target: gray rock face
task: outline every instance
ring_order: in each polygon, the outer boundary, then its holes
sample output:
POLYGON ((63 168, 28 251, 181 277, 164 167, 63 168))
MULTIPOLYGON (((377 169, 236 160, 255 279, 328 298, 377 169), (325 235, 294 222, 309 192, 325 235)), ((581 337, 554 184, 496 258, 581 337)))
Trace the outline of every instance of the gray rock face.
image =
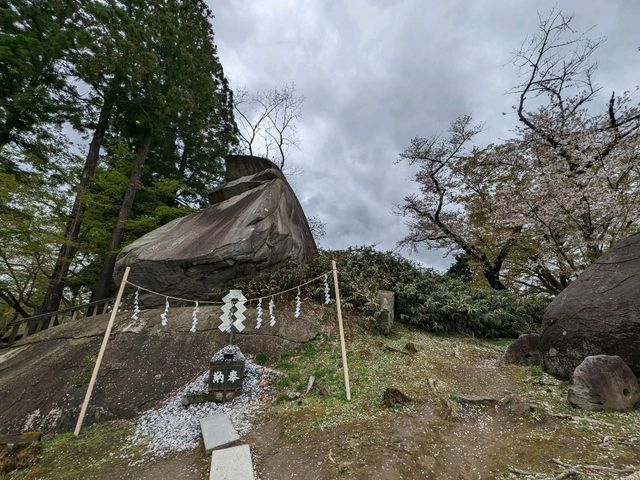
POLYGON ((540 347, 544 367, 547 372, 561 379, 569 379, 577 366, 588 356, 604 354, 620 356, 636 375, 640 377, 640 234, 636 234, 621 241, 604 254, 556 297, 545 312, 540 347))
POLYGON ((317 249, 303 210, 282 172, 271 162, 262 158, 243 156, 231 156, 226 159, 226 182, 210 194, 211 207, 175 220, 147 234, 124 248, 118 257, 114 274, 118 283, 126 266, 131 266, 130 280, 152 290, 165 294, 190 298, 208 298, 213 288, 227 285, 230 281, 252 275, 262 271, 276 269, 290 262, 306 262, 316 254, 317 249))
POLYGON ((640 389, 637 379, 632 371, 619 356, 598 355, 587 357, 575 370, 568 391, 568 400, 574 406, 591 410, 627 410, 633 408, 640 400, 640 389))
MULTIPOLYGON (((160 326, 161 309, 142 310, 137 321, 132 319, 130 310, 117 316, 85 420, 86 427, 98 421, 135 417, 165 400, 167 396, 210 368, 211 355, 227 344, 228 334, 219 331, 221 307, 202 305, 198 314, 199 320, 196 333, 190 332, 193 307, 172 307, 168 312, 169 322, 167 326, 160 326)), ((59 326, 34 334, 6 349, 0 350, 0 433, 32 430, 59 432, 73 429, 87 386, 87 364, 99 350, 109 318, 108 314, 66 322, 59 326), (32 417, 31 423, 25 429, 25 421, 32 417)), ((246 310, 246 329, 233 337, 234 343, 246 354, 266 353, 269 358, 276 359, 320 334, 323 328, 313 315, 304 309, 300 318, 293 319, 293 308, 286 309, 276 304, 277 324, 271 328, 267 322, 259 329, 255 328, 255 309, 251 307, 246 310)))
POLYGON ((541 363, 541 358, 539 350, 539 346, 540 334, 523 334, 507 348, 504 357, 505 363, 511 363, 528 365, 541 363))
POLYGON ((385 335, 390 334, 394 322, 395 300, 395 292, 381 290, 377 292, 377 302, 382 311, 378 316, 376 320, 376 328, 385 335))

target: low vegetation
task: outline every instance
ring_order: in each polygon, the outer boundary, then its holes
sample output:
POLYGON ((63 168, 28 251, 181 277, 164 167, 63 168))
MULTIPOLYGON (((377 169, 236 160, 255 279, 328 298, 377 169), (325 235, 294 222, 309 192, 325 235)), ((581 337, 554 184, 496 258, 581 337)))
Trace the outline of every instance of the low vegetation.
MULTIPOLYGON (((83 429, 82 435, 76 437, 71 432, 58 435, 42 442, 42 446, 35 451, 31 466, 18 469, 6 475, 12 480, 32 480, 36 479, 63 480, 92 479, 99 478, 107 470, 117 464, 126 464, 130 461, 139 457, 143 449, 139 446, 132 446, 127 444, 127 439, 132 429, 130 422, 119 420, 103 423, 83 429)), ((0 468, 0 479, 3 472, 0 468)))
MULTIPOLYGON (((396 293, 396 315, 399 320, 435 333, 460 333, 489 338, 516 337, 520 334, 534 331, 539 328, 544 310, 550 300, 545 296, 523 296, 510 291, 498 291, 480 287, 454 276, 440 274, 431 269, 424 268, 392 252, 380 252, 371 247, 360 247, 337 251, 321 251, 315 260, 304 266, 296 265, 237 284, 249 296, 287 289, 330 270, 332 258, 338 262, 340 291, 344 309, 351 310, 372 321, 379 312, 376 296, 377 290, 390 290, 396 293)), ((304 294, 322 298, 322 283, 314 283, 305 288, 304 294)), ((220 297, 225 294, 220 290, 220 297)))
MULTIPOLYGON (((285 358, 267 360, 267 364, 283 372, 279 395, 264 420, 278 423, 283 434, 282 443, 289 445, 301 456, 308 455, 305 445, 313 445, 314 453, 309 462, 320 466, 317 478, 367 478, 368 472, 384 467, 412 478, 460 478, 461 472, 475 472, 476 478, 524 479, 553 478, 570 469, 576 469, 575 478, 616 479, 637 469, 640 464, 637 442, 640 411, 596 413, 572 409, 566 399, 566 384, 547 375, 538 368, 502 364, 501 357, 508 342, 456 336, 431 335, 411 326, 397 326, 390 337, 351 334, 348 342, 352 402, 345 401, 340 352, 337 342, 326 337, 305 345, 285 358), (399 390, 411 400, 406 405, 384 406, 383 393, 390 388, 399 390), (316 378, 315 388, 299 399, 293 392, 304 393, 310 375, 316 378)), ((271 460, 266 460, 257 467, 267 478, 275 478, 271 460)), ((295 453, 290 453, 287 459, 295 464, 295 453)))

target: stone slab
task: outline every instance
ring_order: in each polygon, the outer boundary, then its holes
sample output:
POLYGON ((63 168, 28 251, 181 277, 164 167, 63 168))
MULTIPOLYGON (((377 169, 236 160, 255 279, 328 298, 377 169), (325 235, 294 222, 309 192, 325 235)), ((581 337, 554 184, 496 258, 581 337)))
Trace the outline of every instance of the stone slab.
POLYGON ((236 441, 240 438, 227 415, 222 413, 200 419, 200 424, 205 450, 208 454, 212 451, 226 446, 236 441))
POLYGON ((241 445, 239 446, 213 451, 211 461, 210 480, 255 480, 252 463, 250 449, 249 445, 241 445))

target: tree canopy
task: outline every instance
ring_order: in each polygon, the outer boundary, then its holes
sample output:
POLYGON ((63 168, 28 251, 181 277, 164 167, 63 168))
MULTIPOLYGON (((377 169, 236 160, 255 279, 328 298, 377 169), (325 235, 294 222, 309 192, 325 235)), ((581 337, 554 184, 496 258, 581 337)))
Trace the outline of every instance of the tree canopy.
POLYGON ((110 294, 112 284, 109 266, 122 245, 166 222, 207 204, 206 193, 222 179, 222 158, 237 144, 232 95, 217 54, 211 22, 212 13, 203 0, 106 0, 100 3, 89 0, 10 0, 3 3, 0 14, 0 153, 2 164, 2 221, 0 236, 5 240, 1 258, 0 299, 19 315, 56 310, 62 302, 86 301, 97 288, 102 296, 110 294))
POLYGON ((518 119, 513 138, 498 144, 480 146, 474 143, 482 126, 474 125, 470 116, 463 116, 452 122, 446 135, 413 138, 400 157, 418 167, 415 180, 419 186, 419 193, 407 196, 398 211, 408 219, 410 233, 402 242, 412 246, 425 245, 464 254, 467 260, 492 288, 501 289, 511 286, 537 292, 557 294, 609 247, 640 228, 640 106, 630 92, 612 93, 601 103, 602 89, 594 83, 596 64, 592 56, 603 40, 591 38, 572 29, 570 18, 554 10, 540 22, 539 30, 513 57, 523 81, 512 90, 517 99, 514 111, 518 119))

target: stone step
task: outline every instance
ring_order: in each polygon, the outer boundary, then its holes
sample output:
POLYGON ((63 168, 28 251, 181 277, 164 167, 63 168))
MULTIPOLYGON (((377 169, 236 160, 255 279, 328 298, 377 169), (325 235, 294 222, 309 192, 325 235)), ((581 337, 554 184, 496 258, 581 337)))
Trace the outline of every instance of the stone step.
POLYGON ((213 451, 212 453, 210 475, 209 480, 255 480, 249 444, 237 446, 213 451))
POLYGON ((236 441, 240 438, 227 415, 222 413, 200 419, 200 424, 205 450, 208 453, 220 448, 227 446, 236 441))

